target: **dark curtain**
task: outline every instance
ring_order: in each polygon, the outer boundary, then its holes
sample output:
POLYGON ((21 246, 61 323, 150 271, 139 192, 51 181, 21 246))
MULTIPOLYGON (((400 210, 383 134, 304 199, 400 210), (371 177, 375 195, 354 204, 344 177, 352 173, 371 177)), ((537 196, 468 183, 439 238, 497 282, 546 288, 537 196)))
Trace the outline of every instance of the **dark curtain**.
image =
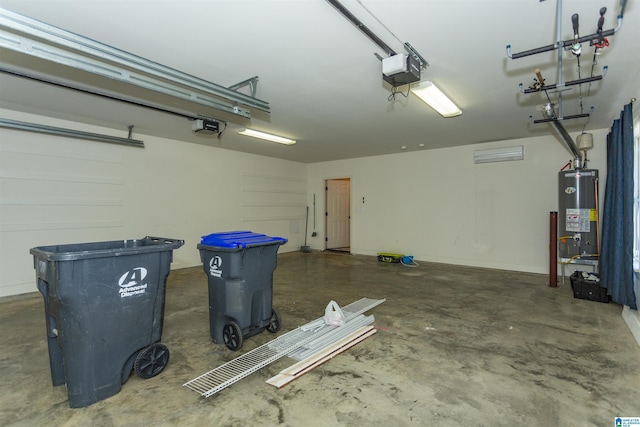
POLYGON ((606 287, 612 301, 637 309, 637 304, 634 289, 633 250, 633 192, 634 186, 633 167, 634 147, 632 103, 624 106, 620 119, 614 121, 610 132, 607 137, 607 177, 603 212, 600 269, 601 286, 606 287))

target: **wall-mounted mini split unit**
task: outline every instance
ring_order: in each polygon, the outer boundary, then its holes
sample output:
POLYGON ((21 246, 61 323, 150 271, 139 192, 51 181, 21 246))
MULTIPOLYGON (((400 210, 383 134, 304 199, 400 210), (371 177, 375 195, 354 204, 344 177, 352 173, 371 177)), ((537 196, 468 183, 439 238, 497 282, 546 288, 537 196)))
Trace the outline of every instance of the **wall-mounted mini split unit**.
POLYGON ((196 119, 192 121, 192 129, 195 133, 207 135, 215 134, 219 133, 219 122, 211 120, 203 119, 196 119))
POLYGON ((402 54, 401 53, 382 59, 382 66, 383 80, 387 82, 394 87, 401 86, 419 81, 421 77, 421 65, 419 60, 414 55, 402 54))
POLYGON ((474 151, 474 164, 499 162, 510 161, 524 160, 524 146, 515 146, 513 147, 509 147, 492 149, 478 150, 474 151))

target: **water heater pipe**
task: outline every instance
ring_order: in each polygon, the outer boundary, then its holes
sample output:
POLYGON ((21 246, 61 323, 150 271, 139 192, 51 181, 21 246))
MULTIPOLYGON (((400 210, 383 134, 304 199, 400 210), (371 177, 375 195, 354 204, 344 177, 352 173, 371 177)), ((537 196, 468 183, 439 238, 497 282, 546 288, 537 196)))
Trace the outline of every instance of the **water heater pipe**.
POLYGON ((558 212, 552 211, 550 214, 550 220, 549 255, 549 287, 554 288, 558 286, 557 273, 557 224, 558 212))
POLYGON ((569 150, 574 156, 575 159, 578 164, 576 168, 581 170, 582 166, 582 155, 580 151, 573 140, 559 120, 556 119, 549 122, 556 130, 563 141, 569 150))

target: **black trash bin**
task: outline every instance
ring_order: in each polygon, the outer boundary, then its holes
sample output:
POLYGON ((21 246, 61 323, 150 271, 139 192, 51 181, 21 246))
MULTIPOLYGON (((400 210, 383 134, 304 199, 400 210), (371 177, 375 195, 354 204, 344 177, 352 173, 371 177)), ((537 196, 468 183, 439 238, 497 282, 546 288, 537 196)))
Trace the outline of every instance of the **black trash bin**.
POLYGON ((70 408, 85 407, 116 394, 134 369, 141 378, 150 378, 160 373, 167 364, 169 356, 168 348, 159 342, 162 334, 165 300, 165 288, 174 249, 181 247, 185 241, 153 237, 143 239, 47 246, 32 248, 38 288, 44 299, 49 355, 53 386, 66 384, 70 408))
POLYGON ((208 277, 210 332, 211 339, 216 343, 224 343, 230 350, 238 350, 242 345, 244 338, 257 334, 265 330, 274 333, 281 329, 281 316, 272 306, 272 295, 273 275, 277 262, 277 252, 280 246, 288 241, 281 237, 273 237, 247 231, 236 231, 211 234, 203 237, 198 247, 204 270, 208 277))

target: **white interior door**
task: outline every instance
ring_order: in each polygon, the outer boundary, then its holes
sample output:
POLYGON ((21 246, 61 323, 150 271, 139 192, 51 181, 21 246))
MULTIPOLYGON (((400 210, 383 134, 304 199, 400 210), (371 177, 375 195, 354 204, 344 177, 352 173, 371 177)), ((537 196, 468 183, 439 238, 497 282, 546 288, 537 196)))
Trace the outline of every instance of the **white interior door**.
POLYGON ((350 179, 332 179, 326 181, 326 249, 339 249, 349 251, 350 247, 350 179))

